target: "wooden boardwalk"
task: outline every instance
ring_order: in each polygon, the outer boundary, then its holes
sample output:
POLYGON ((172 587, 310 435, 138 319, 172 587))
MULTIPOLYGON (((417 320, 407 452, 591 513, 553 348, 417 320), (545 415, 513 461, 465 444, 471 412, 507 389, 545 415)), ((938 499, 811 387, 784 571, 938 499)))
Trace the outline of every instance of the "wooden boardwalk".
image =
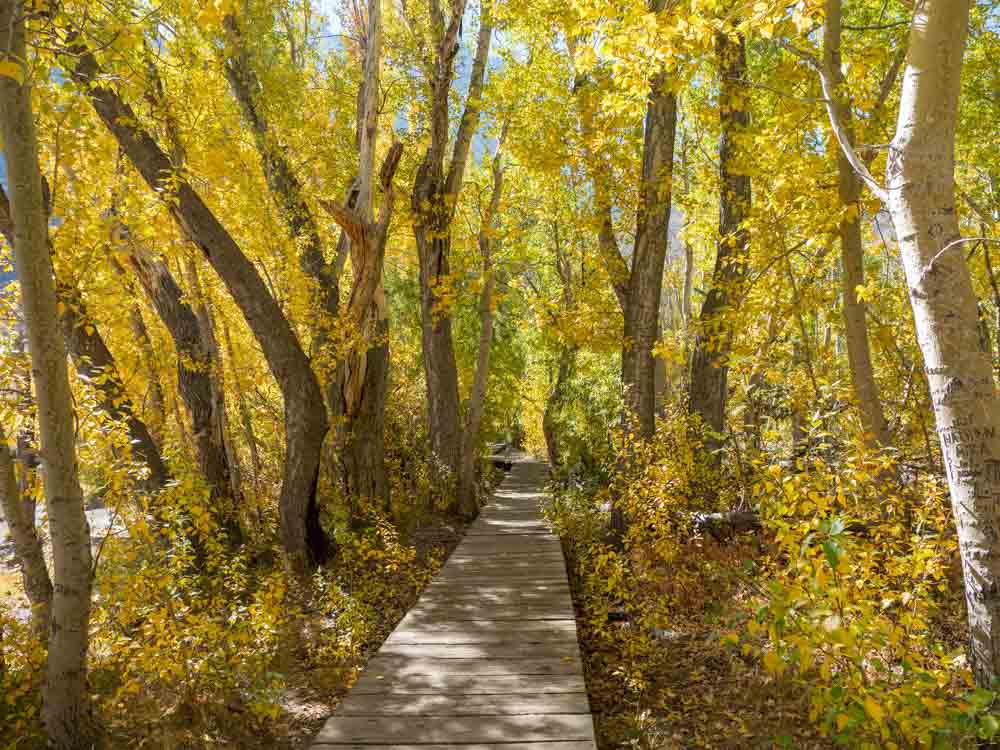
POLYGON ((434 580, 379 650, 344 701, 315 738, 313 750, 408 748, 418 750, 592 750, 596 747, 577 641, 575 619, 560 542, 543 521, 537 508, 548 469, 537 461, 519 460, 434 580))

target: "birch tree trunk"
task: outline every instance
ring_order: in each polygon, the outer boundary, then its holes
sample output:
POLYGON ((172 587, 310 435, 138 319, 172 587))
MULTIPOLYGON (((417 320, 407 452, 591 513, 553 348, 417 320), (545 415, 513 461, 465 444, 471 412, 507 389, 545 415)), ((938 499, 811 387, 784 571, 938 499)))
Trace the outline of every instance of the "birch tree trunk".
POLYGON ((989 359, 979 346, 976 302, 955 210, 954 151, 960 92, 960 78, 969 14, 969 0, 927 0, 915 7, 896 129, 888 160, 885 196, 900 246, 918 338, 926 368, 936 425, 945 462, 962 557, 970 631, 971 664, 978 684, 989 688, 1000 675, 1000 399, 995 388, 989 359))
MULTIPOLYGON (((38 159, 36 134, 31 105, 30 79, 19 81, 7 76, 0 78, 0 112, 15 234, 13 243, 36 390, 44 484, 52 540, 54 589, 46 670, 43 688, 42 717, 49 743, 60 750, 80 750, 91 747, 92 723, 86 682, 91 569, 90 538, 76 460, 73 403, 70 388, 65 343, 60 332, 55 285, 48 241, 48 220, 38 159)), ((3 32, 5 57, 28 75, 25 18, 28 10, 20 0, 4 0, 0 5, 0 28, 3 32)))
POLYGON ((750 207, 751 193, 750 177, 739 170, 736 140, 749 124, 749 114, 745 107, 747 69, 744 37, 718 34, 716 47, 720 73, 720 175, 721 181, 719 239, 711 285, 700 314, 700 328, 695 339, 691 363, 689 411, 700 416, 706 429, 705 446, 715 464, 720 462, 721 436, 724 430, 728 395, 728 358, 733 332, 729 315, 745 275, 749 236, 742 224, 750 207))

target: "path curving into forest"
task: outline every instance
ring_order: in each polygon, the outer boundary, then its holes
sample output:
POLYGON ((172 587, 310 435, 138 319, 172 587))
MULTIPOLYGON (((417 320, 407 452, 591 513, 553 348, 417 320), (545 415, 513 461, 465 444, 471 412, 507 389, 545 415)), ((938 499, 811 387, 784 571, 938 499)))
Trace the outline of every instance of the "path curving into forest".
POLYGON ((314 740, 313 750, 355 748, 406 748, 464 750, 487 748, 510 750, 592 750, 596 745, 579 652, 573 606, 560 542, 541 517, 539 506, 548 472, 545 465, 522 455, 434 580, 366 667, 357 683, 314 740))

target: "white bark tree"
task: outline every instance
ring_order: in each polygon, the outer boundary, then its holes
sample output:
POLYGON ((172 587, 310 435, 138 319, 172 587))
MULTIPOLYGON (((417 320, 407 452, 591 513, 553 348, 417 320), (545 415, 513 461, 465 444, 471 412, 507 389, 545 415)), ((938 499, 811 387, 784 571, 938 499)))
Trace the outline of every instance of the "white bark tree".
POLYGON ((25 19, 28 9, 22 0, 0 1, 0 29, 3 59, 19 73, 0 77, 0 117, 11 197, 11 213, 15 224, 14 249, 35 384, 44 484, 52 541, 54 594, 52 600, 46 673, 43 688, 42 717, 50 745, 62 749, 90 747, 91 724, 86 679, 91 569, 90 539, 76 459, 74 414, 68 374, 67 353, 60 326, 48 237, 48 222, 38 157, 36 132, 31 106, 31 81, 27 55, 25 19))
POLYGON ((855 151, 834 103, 836 83, 812 55, 793 49, 819 71, 830 120, 845 156, 862 180, 886 205, 892 218, 905 271, 918 340, 923 355, 937 429, 946 468, 963 567, 970 632, 970 657, 977 684, 989 688, 1000 675, 1000 420, 1000 399, 994 385, 989 354, 980 347, 977 305, 955 206, 954 153, 960 98, 961 74, 970 8, 969 0, 924 0, 914 8, 895 135, 890 146, 884 187, 873 177, 855 151))

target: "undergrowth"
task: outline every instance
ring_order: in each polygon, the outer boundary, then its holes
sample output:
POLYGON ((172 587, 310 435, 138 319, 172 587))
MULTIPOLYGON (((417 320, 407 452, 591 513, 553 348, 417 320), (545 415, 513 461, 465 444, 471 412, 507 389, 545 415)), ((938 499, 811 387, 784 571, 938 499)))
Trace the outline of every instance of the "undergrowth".
POLYGON ((548 513, 568 546, 589 684, 602 747, 850 747, 854 748, 971 747, 997 736, 1000 720, 993 692, 974 689, 965 653, 965 615, 957 548, 946 488, 931 474, 901 480, 898 468, 857 441, 834 454, 817 450, 778 464, 750 456, 738 477, 722 473, 704 453, 697 428, 679 413, 661 422, 654 442, 627 446, 609 469, 611 483, 594 488, 564 475, 556 478, 548 513), (753 512, 761 525, 750 533, 736 533, 724 523, 706 523, 706 513, 733 511, 753 512), (609 534, 609 509, 620 506, 629 522, 622 540, 609 534))

